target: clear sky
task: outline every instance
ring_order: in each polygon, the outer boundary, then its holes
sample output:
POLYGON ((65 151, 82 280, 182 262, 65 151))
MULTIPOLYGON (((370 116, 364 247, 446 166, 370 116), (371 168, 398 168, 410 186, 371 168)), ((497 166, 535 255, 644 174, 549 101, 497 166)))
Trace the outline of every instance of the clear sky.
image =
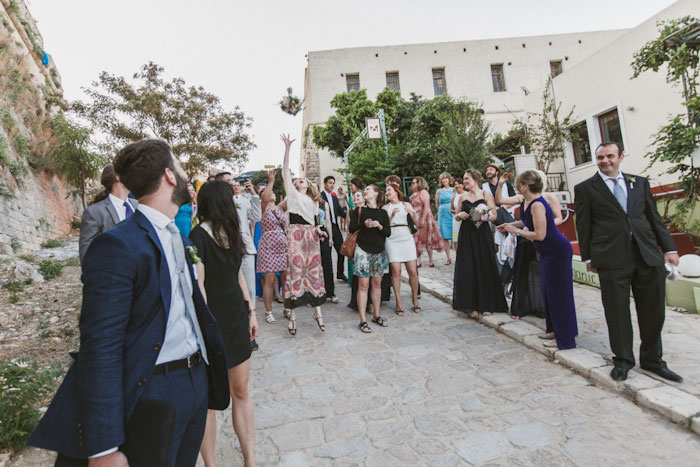
MULTIPOLYGON (((71 100, 83 97, 80 89, 95 80, 101 71, 129 77, 148 61, 154 61, 165 68, 166 78, 181 77, 190 85, 201 85, 221 98, 225 108, 237 105, 254 120, 251 132, 258 147, 250 155, 247 169, 261 169, 264 164, 281 164, 283 149, 279 133, 290 133, 298 140, 301 134, 301 114, 292 117, 282 113, 277 104, 287 87, 293 87, 296 94, 302 95, 307 51, 366 46, 466 40, 551 34, 634 27, 674 2, 670 0, 359 0, 353 2, 334 0, 188 0, 26 0, 44 38, 45 50, 52 55, 62 76, 66 97, 71 100)), ((298 141, 292 150, 292 168, 297 170, 300 146, 298 141)))

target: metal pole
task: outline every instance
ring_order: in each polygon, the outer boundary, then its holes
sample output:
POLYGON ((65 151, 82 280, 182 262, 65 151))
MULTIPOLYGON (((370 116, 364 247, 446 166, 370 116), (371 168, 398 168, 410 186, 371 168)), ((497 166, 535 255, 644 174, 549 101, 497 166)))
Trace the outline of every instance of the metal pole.
POLYGON ((385 153, 387 158, 389 157, 388 144, 386 128, 384 110, 380 109, 378 113, 378 116, 380 119, 382 135, 384 145, 385 153))

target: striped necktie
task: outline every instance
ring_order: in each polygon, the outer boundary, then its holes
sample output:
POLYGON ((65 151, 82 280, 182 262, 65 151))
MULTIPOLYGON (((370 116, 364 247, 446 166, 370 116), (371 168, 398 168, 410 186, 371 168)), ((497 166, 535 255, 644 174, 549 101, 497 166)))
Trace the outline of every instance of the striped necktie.
POLYGON ((622 208, 625 213, 627 213, 627 195, 621 185, 621 183, 625 183, 619 178, 614 178, 616 179, 612 179, 614 184, 613 194, 622 208))

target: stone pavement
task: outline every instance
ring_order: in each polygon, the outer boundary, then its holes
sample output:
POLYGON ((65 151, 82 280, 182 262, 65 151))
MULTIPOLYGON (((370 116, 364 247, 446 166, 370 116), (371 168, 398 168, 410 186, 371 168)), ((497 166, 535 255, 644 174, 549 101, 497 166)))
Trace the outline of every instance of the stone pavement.
MULTIPOLYGON (((554 353, 541 345, 541 341, 532 336, 545 328, 544 320, 531 316, 524 317, 518 325, 506 314, 483 319, 481 323, 509 334, 526 345, 559 360, 599 384, 621 392, 641 404, 663 413, 673 420, 689 426, 700 435, 700 315, 678 313, 667 309, 663 334, 664 358, 672 369, 684 377, 684 382, 680 384, 670 382, 636 367, 627 383, 615 383, 608 377, 613 356, 610 351, 606 324, 599 289, 575 283, 574 288, 579 334, 577 341, 579 350, 554 353), (578 355, 577 361, 568 361, 566 353, 578 355), (537 328, 526 327, 525 322, 537 328), (512 332, 517 328, 517 336, 512 332), (697 417, 692 420, 687 420, 693 416, 697 417)), ((444 256, 438 255, 440 259, 435 268, 421 267, 420 272, 422 287, 450 304, 452 298, 453 266, 444 266, 444 256)), ((635 335, 635 351, 638 358, 639 334, 633 300, 632 303, 632 318, 635 335)))
MULTIPOLYGON (((358 314, 346 307, 350 288, 338 283, 339 305, 323 306, 328 332, 322 333, 311 318, 311 309, 298 309, 298 334, 293 338, 287 332, 280 305, 276 304, 277 325, 261 323, 260 350, 253 354, 250 388, 255 406, 257 457, 262 466, 394 466, 417 465, 438 466, 475 465, 697 465, 700 458, 700 437, 612 391, 595 386, 585 378, 507 336, 465 317, 428 293, 423 294, 421 314, 407 312, 405 317, 395 316, 393 303, 383 305, 381 314, 390 320, 388 329, 373 325, 373 334, 362 334, 357 328, 358 314)), ((243 465, 232 426, 230 411, 220 412, 217 454, 220 466, 243 465)), ((404 299, 408 300, 408 287, 403 285, 404 299)))

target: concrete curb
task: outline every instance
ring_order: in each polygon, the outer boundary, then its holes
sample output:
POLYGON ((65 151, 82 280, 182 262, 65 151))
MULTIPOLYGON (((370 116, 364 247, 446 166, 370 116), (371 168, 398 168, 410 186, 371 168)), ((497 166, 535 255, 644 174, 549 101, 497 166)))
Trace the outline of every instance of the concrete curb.
MULTIPOLYGON (((565 366, 592 381, 597 385, 618 393, 634 401, 639 405, 655 411, 676 423, 700 435, 700 398, 645 373, 631 370, 626 381, 616 382, 610 376, 613 365, 601 355, 584 348, 558 350, 544 346, 544 341, 536 336, 542 333, 541 329, 523 321, 511 319, 507 313, 497 313, 491 316, 480 317, 478 323, 504 334, 529 348, 544 354, 555 362, 565 366)), ((443 284, 431 279, 420 278, 421 292, 429 293, 440 300, 452 305, 452 291, 443 284)), ((402 282, 408 282, 405 270, 402 274, 402 282)))

